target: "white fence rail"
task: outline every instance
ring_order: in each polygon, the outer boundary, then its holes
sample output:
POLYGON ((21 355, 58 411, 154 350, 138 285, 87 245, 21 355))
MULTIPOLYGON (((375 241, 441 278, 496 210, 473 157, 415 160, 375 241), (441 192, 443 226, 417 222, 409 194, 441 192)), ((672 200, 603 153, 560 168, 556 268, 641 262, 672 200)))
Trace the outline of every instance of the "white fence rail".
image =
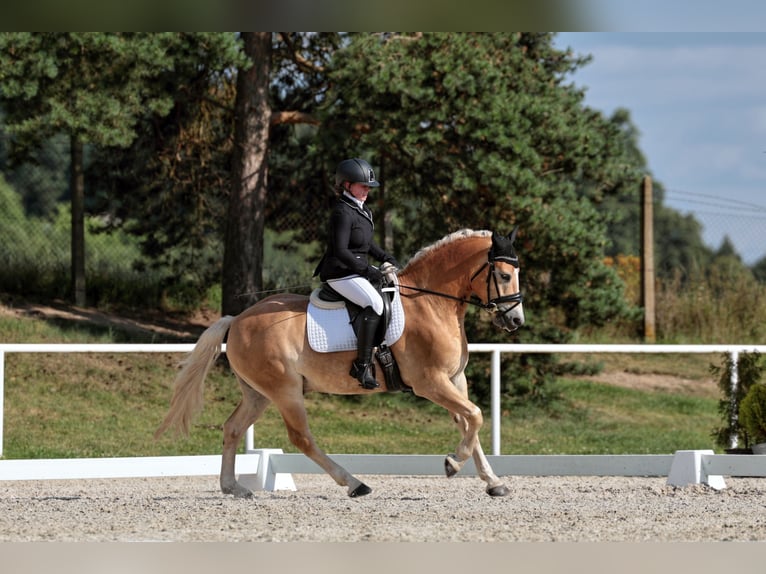
MULTIPOLYGON (((469 353, 491 353, 491 410, 492 462, 499 474, 528 475, 590 475, 655 476, 669 474, 679 455, 500 455, 500 423, 501 374, 500 361, 502 353, 691 353, 696 354, 727 353, 733 358, 732 389, 737 387, 737 357, 744 352, 766 352, 766 345, 631 345, 615 344, 593 345, 567 344, 469 344, 469 353)), ((107 476, 167 476, 217 473, 220 456, 198 457, 159 457, 115 459, 76 459, 29 461, 0 461, 0 479, 47 478, 63 478, 107 476)), ((186 353, 193 349, 194 344, 0 344, 0 456, 2 456, 3 430, 5 354, 10 353, 186 353)), ((443 457, 439 455, 333 455, 352 472, 390 474, 439 474, 443 472, 443 457)), ((680 473, 696 475, 696 482, 708 482, 707 474, 729 474, 737 476, 766 476, 766 456, 715 455, 710 451, 678 451, 693 456, 683 466, 693 470, 680 473)), ((238 472, 260 474, 261 487, 266 485, 267 475, 277 476, 292 472, 318 472, 318 466, 302 455, 277 453, 265 456, 269 449, 253 450, 251 428, 246 439, 246 454, 238 464, 238 472)), ((470 474, 474 472, 469 462, 464 472, 470 474)))
MULTIPOLYGON (((739 354, 745 352, 766 352, 766 345, 668 345, 654 344, 650 345, 632 344, 469 344, 469 352, 492 352, 491 387, 491 419, 492 455, 500 455, 500 393, 501 389, 500 372, 500 353, 585 353, 591 354, 604 353, 613 353, 694 354, 727 353, 731 356, 733 363, 731 383, 732 391, 738 386, 737 363, 739 354)), ((731 446, 736 447, 736 437, 733 437, 731 446)))
MULTIPOLYGON (((607 353, 645 353, 664 354, 683 353, 696 354, 727 353, 733 358, 733 365, 731 385, 734 390, 738 383, 737 371, 736 367, 739 354, 745 352, 766 352, 766 345, 665 345, 617 344, 494 344, 472 343, 468 347, 470 353, 491 353, 491 455, 499 455, 501 447, 501 353, 586 353, 590 354, 607 353)), ((0 457, 3 453, 4 375, 6 353, 128 353, 132 352, 151 353, 187 353, 193 349, 194 344, 0 344, 0 457)), ((246 450, 253 450, 253 434, 251 426, 246 436, 246 450)), ((737 447, 733 440, 731 447, 737 447)))

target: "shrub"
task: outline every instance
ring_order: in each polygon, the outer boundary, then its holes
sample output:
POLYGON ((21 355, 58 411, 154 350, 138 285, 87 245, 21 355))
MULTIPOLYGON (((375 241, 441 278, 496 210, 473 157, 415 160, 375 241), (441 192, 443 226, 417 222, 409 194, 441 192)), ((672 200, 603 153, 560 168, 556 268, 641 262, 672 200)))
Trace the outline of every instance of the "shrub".
POLYGON ((659 281, 656 296, 657 336, 660 340, 693 343, 750 343, 759 344, 766 336, 766 285, 758 282, 750 270, 742 266, 713 265, 707 272, 684 280, 680 273, 673 278, 659 281))
POLYGON ((760 381, 762 373, 761 355, 757 352, 740 353, 736 366, 737 370, 738 380, 736 391, 732 389, 731 383, 732 373, 735 366, 732 356, 724 353, 722 366, 711 365, 710 370, 713 375, 718 376, 718 384, 723 396, 719 401, 718 410, 722 420, 722 426, 713 430, 712 435, 718 446, 725 449, 729 447, 732 438, 736 437, 740 443, 747 444, 747 434, 738 415, 739 407, 752 387, 756 386, 760 381))
POLYGON ((750 388, 739 407, 739 421, 741 426, 745 432, 746 443, 748 446, 766 442, 766 385, 762 384, 755 384, 750 388))

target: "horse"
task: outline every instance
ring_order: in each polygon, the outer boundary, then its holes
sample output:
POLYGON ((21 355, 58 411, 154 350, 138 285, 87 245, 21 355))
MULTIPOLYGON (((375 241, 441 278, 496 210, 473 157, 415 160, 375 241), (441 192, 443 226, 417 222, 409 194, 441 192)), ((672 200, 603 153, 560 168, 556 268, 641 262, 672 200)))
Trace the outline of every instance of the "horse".
MULTIPOLYGON (((365 390, 347 373, 356 351, 317 352, 310 348, 306 331, 309 296, 283 292, 263 299, 236 316, 225 315, 208 327, 184 360, 174 382, 169 411, 154 435, 158 437, 172 427, 187 435, 194 416, 202 409, 204 380, 226 343, 226 357, 241 389, 241 400, 224 424, 220 484, 221 492, 246 499, 254 494, 236 481, 235 454, 246 430, 254 424, 272 402, 282 415, 290 442, 331 476, 338 485, 347 487, 348 497, 360 497, 373 490, 334 461, 317 445, 309 427, 303 396, 312 392, 349 395, 387 392, 385 380, 377 368, 378 389, 365 390)), ((390 348, 398 364, 401 379, 418 395, 448 410, 462 437, 454 453, 446 455, 444 466, 447 477, 455 476, 471 456, 490 496, 506 496, 510 490, 493 471, 478 440, 483 420, 482 410, 469 399, 465 369, 469 357, 464 321, 468 305, 475 304, 491 313, 493 324, 511 333, 524 324, 518 260, 513 245, 518 226, 507 235, 467 229, 454 232, 416 253, 396 277, 406 320, 402 334, 390 348)))

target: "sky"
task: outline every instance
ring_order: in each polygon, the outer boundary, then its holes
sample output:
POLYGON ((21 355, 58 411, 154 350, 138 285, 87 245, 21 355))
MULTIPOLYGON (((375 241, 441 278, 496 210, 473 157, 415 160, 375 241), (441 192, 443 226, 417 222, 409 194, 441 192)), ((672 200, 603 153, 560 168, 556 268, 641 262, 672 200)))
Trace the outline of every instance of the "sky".
MULTIPOLYGON (((646 158, 653 180, 661 183, 666 192, 664 204, 683 213, 692 213, 703 226, 703 240, 716 250, 727 235, 746 264, 752 264, 766 255, 766 74, 766 32, 638 32, 577 32, 557 33, 555 43, 558 48, 571 48, 575 53, 592 56, 591 62, 569 77, 572 82, 586 90, 585 104, 609 115, 617 108, 627 108, 640 134, 639 145, 646 158)), ((717 30, 718 23, 713 21, 707 29, 717 30)), ((763 29, 766 17, 758 19, 763 29)), ((700 0, 698 7, 704 7, 706 1, 700 0)), ((628 18, 629 14, 622 14, 621 21, 628 18)))

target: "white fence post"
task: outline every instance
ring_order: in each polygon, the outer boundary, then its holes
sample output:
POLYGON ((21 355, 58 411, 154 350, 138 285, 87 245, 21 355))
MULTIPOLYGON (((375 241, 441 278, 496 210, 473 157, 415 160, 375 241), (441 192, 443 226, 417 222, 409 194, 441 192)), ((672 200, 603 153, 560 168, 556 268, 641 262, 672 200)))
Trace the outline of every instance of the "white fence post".
POLYGON ((250 425, 247 430, 245 436, 245 453, 249 453, 254 450, 254 426, 250 425))
POLYGON ((500 455, 501 433, 500 434, 501 404, 501 370, 500 351, 496 349, 492 351, 491 364, 491 405, 492 455, 500 455))

